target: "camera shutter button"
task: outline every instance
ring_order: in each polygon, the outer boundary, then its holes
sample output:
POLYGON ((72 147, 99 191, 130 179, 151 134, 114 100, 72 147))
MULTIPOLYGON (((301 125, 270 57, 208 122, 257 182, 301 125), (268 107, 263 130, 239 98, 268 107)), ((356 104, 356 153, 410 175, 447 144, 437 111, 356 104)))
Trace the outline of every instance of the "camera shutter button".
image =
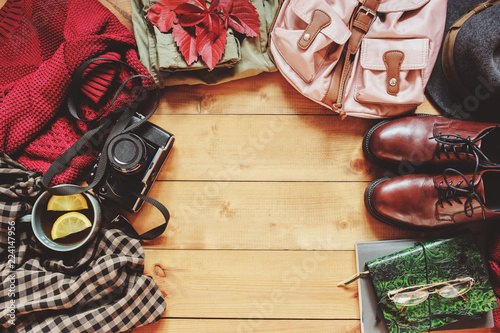
POLYGON ((117 170, 126 173, 131 173, 139 170, 146 159, 146 147, 142 139, 134 133, 127 133, 125 134, 121 134, 112 139, 108 147, 108 159, 111 165, 117 170))

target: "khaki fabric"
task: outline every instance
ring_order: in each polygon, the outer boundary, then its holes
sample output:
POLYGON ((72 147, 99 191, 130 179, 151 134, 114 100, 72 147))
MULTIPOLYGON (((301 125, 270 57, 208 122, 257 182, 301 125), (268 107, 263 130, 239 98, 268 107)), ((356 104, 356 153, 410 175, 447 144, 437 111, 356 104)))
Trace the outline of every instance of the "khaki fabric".
POLYGON ((250 0, 257 10, 260 20, 260 35, 256 37, 245 37, 228 28, 226 45, 223 57, 212 71, 208 71, 207 66, 200 60, 188 66, 178 50, 172 34, 161 33, 158 28, 148 22, 145 17, 148 11, 158 0, 132 0, 132 15, 134 30, 138 48, 140 60, 149 71, 160 87, 187 84, 191 85, 200 84, 217 84, 256 75, 262 72, 273 72, 277 69, 271 58, 269 50, 269 34, 279 7, 279 0, 250 0))
MULTIPOLYGON (((155 25, 153 27, 156 40, 157 50, 158 66, 160 71, 171 72, 196 70, 208 68, 203 62, 199 60, 191 65, 188 65, 179 51, 176 45, 173 34, 162 33, 155 25)), ((232 30, 228 29, 225 49, 222 57, 216 67, 234 67, 241 58, 240 55, 240 47, 238 39, 236 39, 232 30)))

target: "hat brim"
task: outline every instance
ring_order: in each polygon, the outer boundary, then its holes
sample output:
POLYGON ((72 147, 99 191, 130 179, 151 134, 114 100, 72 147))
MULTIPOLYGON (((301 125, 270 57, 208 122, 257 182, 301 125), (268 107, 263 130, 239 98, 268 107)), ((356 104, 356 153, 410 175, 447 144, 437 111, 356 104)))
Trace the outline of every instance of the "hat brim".
MULTIPOLYGON (((445 116, 451 118, 484 121, 492 121, 495 116, 488 106, 475 109, 471 108, 466 97, 456 92, 451 86, 444 75, 442 65, 442 46, 439 51, 437 59, 425 90, 426 95, 431 103, 445 116)), ((484 0, 448 0, 447 13, 445 24, 445 30, 443 36, 444 40, 450 26, 462 16, 468 12, 477 5, 484 2, 484 0)), ((495 120, 500 120, 500 112, 494 112, 499 114, 495 120)))

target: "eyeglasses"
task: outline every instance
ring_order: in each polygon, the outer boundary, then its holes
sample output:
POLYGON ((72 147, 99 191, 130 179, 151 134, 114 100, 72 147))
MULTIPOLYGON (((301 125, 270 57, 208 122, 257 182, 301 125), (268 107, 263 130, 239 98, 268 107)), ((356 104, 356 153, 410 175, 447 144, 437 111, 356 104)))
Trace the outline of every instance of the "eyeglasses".
POLYGON ((437 294, 445 298, 450 298, 461 297, 465 299, 465 296, 461 296, 470 290, 475 281, 471 276, 463 278, 441 282, 423 285, 414 286, 390 291, 387 294, 388 298, 393 301, 396 305, 403 306, 414 306, 423 302, 428 298, 430 294, 437 294))

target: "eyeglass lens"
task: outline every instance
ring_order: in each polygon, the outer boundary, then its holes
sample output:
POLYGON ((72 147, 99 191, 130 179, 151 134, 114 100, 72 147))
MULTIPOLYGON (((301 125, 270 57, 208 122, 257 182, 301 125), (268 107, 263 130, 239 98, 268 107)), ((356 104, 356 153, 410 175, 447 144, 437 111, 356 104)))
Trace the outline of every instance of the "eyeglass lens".
MULTIPOLYGON (((426 290, 418 290, 414 291, 402 292, 395 294, 392 299, 395 304, 403 306, 413 306, 421 303, 427 299, 430 291, 426 290)), ((458 283, 444 286, 435 292, 445 298, 452 298, 457 297, 467 292, 471 287, 471 283, 468 281, 458 283)))
POLYGON ((438 294, 443 297, 448 298, 452 298, 457 297, 463 294, 468 291, 471 287, 471 283, 467 282, 463 282, 452 285, 445 286, 438 291, 438 294))
POLYGON ((397 293, 393 298, 393 302, 398 305, 405 306, 412 306, 421 303, 426 300, 428 296, 428 292, 424 290, 419 291, 405 292, 397 293))

